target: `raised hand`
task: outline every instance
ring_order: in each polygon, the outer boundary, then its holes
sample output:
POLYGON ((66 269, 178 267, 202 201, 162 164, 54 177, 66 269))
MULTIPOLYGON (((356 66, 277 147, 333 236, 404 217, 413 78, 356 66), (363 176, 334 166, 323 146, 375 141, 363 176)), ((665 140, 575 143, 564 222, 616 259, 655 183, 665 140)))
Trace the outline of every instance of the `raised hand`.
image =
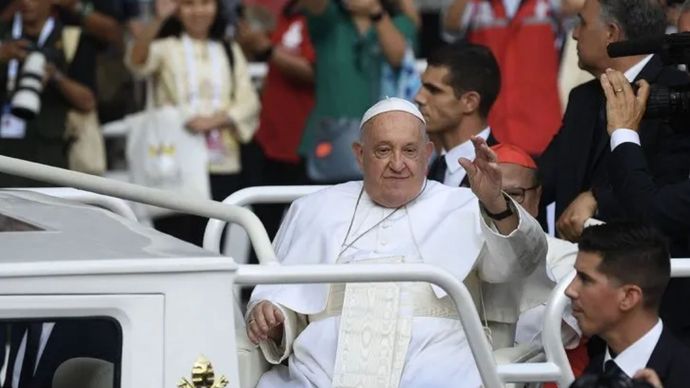
POLYGON ((472 137, 471 140, 475 148, 475 157, 474 161, 464 158, 460 158, 459 162, 466 171, 472 190, 486 209, 493 213, 499 213, 506 209, 506 202, 501 191, 502 187, 502 175, 498 166, 496 154, 489 148, 485 140, 480 137, 472 137))
POLYGON ((157 17, 163 20, 168 18, 173 15, 177 11, 178 7, 178 0, 155 0, 155 9, 157 17))
POLYGON ((639 89, 636 94, 628 81, 622 73, 608 68, 605 73, 601 75, 600 79, 601 85, 606 97, 607 126, 607 130, 610 136, 616 129, 623 128, 637 131, 646 109, 646 105, 650 90, 649 84, 643 79, 638 82, 639 89))

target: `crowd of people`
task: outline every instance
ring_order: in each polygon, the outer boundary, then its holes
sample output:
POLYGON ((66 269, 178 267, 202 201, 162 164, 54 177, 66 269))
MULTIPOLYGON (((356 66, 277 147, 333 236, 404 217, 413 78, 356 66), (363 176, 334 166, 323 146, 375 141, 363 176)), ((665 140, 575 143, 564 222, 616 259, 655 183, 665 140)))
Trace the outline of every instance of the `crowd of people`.
MULTIPOLYGON (((680 387, 690 379, 690 310, 683 305, 690 295, 690 280, 670 279, 670 257, 690 257, 690 142, 689 111, 661 117, 644 114, 650 93, 690 84, 690 75, 664 56, 652 53, 610 58, 608 44, 660 36, 669 31, 690 31, 690 5, 657 0, 454 0, 437 13, 446 44, 429 51, 423 72, 417 67, 422 19, 413 0, 286 0, 269 13, 261 2, 243 4, 233 0, 0 0, 0 154, 70 169, 80 132, 83 114, 97 115, 105 122, 141 110, 173 106, 185 131, 205 145, 210 198, 219 201, 243 187, 259 185, 337 184, 299 200, 290 207, 261 205, 255 209, 274 241, 277 257, 285 264, 429 263, 442 267, 469 287, 494 349, 525 343, 539 346, 545 303, 553 287, 574 268, 578 274, 566 291, 573 307, 563 315, 563 339, 580 388, 640 379, 655 387, 680 387), (266 62, 268 71, 259 86, 250 75, 249 62, 266 62), (43 55, 39 75, 28 74, 36 51, 43 55), (37 95, 37 103, 28 106, 16 96, 27 90, 37 95), (549 231, 545 207, 555 202, 555 225, 549 231), (577 79, 583 70, 590 80, 567 86, 561 79, 577 79), (143 80, 147 83, 146 98, 135 92, 143 80)), ((247 334, 275 367, 262 378, 258 386, 475 387, 482 384, 457 316, 446 294, 429 284, 257 286, 248 304, 247 334)), ((177 214, 153 218, 155 229, 201 246, 205 218, 177 214)), ((36 182, 0 174, 0 187, 33 186, 36 182)))

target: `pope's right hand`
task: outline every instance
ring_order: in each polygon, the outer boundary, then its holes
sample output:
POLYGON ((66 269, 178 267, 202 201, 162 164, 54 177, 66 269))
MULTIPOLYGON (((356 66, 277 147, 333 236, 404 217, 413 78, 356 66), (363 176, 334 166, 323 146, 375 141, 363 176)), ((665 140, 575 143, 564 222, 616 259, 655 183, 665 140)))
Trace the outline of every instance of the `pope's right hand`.
POLYGON ((257 344, 270 338, 277 343, 282 342, 283 327, 284 317, 279 308, 270 302, 266 301, 261 301, 252 310, 247 323, 247 334, 252 343, 257 344))

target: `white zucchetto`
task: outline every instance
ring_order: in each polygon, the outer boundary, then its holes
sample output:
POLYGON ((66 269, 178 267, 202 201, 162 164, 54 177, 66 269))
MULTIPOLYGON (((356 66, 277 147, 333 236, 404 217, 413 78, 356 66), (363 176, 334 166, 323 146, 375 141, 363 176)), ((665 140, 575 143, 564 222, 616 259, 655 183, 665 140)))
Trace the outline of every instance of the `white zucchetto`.
POLYGON ((413 115, 422 121, 426 126, 426 123, 423 116, 415 104, 402 98, 392 97, 388 97, 376 103, 365 112, 360 123, 360 130, 367 121, 380 114, 393 111, 401 111, 409 113, 413 115))

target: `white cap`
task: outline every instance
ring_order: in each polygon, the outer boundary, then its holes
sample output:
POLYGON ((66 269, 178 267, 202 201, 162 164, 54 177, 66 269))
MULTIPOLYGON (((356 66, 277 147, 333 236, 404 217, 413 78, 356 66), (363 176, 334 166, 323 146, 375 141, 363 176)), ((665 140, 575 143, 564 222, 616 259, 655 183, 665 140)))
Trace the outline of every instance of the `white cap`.
POLYGON ((380 114, 393 111, 401 111, 409 113, 420 119, 425 125, 426 123, 423 116, 416 105, 407 100, 395 97, 388 97, 382 100, 381 100, 368 109, 363 116, 360 123, 360 128, 361 130, 365 123, 380 114))

